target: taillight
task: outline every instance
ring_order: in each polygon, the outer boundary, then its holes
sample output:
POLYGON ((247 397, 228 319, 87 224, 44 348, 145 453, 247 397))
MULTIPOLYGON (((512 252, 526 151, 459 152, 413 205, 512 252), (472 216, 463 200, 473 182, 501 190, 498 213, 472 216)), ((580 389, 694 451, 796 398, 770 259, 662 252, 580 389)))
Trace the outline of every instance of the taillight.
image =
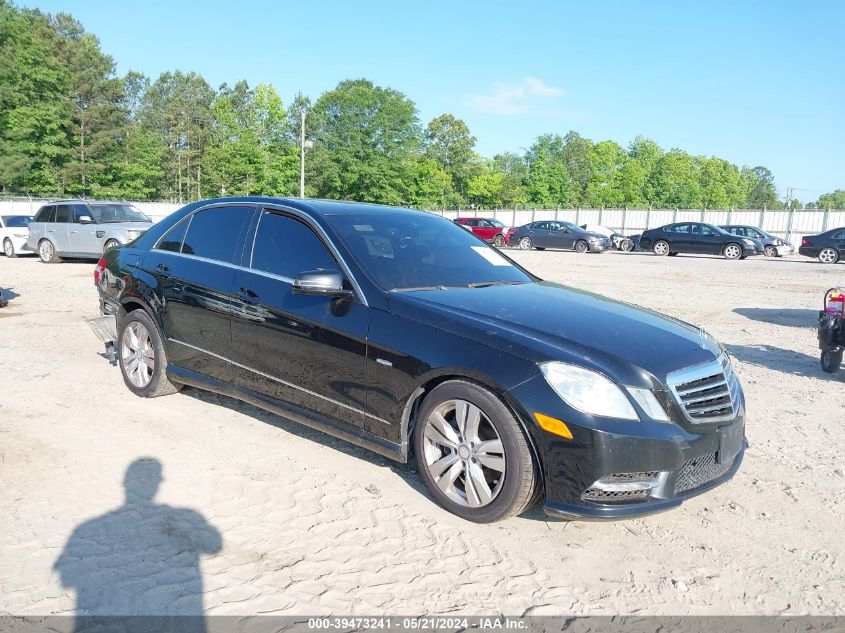
POLYGON ((95 268, 94 273, 94 279, 95 285, 98 285, 103 272, 105 271, 106 265, 106 261, 105 257, 101 257, 98 261, 95 268))
POLYGON ((811 246, 811 242, 805 237, 802 237, 801 247, 802 246, 811 246))

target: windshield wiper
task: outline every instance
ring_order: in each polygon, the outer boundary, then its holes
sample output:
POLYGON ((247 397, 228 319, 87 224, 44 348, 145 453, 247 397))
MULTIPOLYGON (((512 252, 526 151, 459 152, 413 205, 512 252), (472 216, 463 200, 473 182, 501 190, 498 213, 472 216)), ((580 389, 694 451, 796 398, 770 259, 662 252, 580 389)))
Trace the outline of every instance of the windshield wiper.
POLYGON ((498 285, 517 285, 522 284, 527 282, 512 280, 499 280, 495 281, 485 281, 472 283, 468 284, 468 288, 476 288, 493 286, 498 285))
POLYGON ((391 292, 402 292, 421 291, 444 290, 459 288, 455 286, 435 285, 437 286, 402 287, 398 288, 393 288, 391 292))

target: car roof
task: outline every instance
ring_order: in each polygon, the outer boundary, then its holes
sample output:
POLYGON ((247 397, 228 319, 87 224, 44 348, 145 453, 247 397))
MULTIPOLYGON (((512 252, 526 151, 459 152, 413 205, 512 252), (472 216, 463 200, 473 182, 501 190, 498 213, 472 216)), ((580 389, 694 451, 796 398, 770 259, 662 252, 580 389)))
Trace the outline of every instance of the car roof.
POLYGON ((414 215, 427 212, 401 207, 361 202, 335 200, 291 198, 256 196, 239 196, 220 198, 206 199, 190 203, 193 208, 199 208, 205 205, 231 203, 242 203, 276 205, 285 206, 322 216, 345 215, 358 213, 377 214, 393 214, 400 213, 414 215))

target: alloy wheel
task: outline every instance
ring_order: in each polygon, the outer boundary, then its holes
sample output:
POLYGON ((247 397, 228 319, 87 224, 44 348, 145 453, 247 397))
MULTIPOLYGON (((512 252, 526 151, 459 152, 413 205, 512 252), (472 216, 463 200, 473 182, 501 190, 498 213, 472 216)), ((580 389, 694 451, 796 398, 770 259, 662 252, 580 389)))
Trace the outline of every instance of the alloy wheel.
POLYGON ((728 244, 724 250, 724 256, 729 259, 737 259, 741 257, 742 252, 740 247, 735 244, 728 244))
POLYGON ((669 254, 669 244, 664 241, 659 241, 654 245, 653 250, 655 254, 661 256, 669 254))
POLYGON ((423 464, 441 491, 452 501, 462 506, 473 508, 483 507, 493 502, 500 491, 505 480, 506 458, 502 441, 498 432, 488 417, 475 405, 465 400, 454 399, 443 402, 426 418, 423 436, 423 464))
POLYGON ((838 254, 836 250, 828 247, 821 250, 818 255, 818 258, 821 263, 827 264, 831 264, 835 263, 839 259, 838 254))
POLYGON ((765 256, 770 257, 776 257, 777 255, 777 251, 775 247, 771 245, 769 245, 764 248, 764 252, 765 256))
POLYGON ((504 244, 504 237, 501 235, 496 235, 493 241, 494 246, 498 247, 502 247, 504 244))
POLYGON ((126 376, 136 387, 141 388, 147 386, 152 378, 155 365, 155 358, 154 347, 148 331, 144 325, 138 322, 133 322, 126 327, 121 339, 121 360, 126 376))
POLYGON ((520 249, 525 250, 529 250, 532 246, 532 242, 530 238, 528 237, 524 237, 519 240, 519 245, 520 249))
POLYGON ((579 240, 580 241, 576 242, 575 247, 576 252, 580 253, 582 254, 587 252, 588 248, 588 246, 586 242, 579 240))
POLYGON ((53 259, 54 253, 54 249, 52 243, 48 240, 42 240, 39 246, 39 256, 43 262, 49 262, 53 259))
POLYGON ((6 239, 3 244, 3 248, 5 256, 10 258, 14 256, 14 249, 13 245, 9 239, 6 239))

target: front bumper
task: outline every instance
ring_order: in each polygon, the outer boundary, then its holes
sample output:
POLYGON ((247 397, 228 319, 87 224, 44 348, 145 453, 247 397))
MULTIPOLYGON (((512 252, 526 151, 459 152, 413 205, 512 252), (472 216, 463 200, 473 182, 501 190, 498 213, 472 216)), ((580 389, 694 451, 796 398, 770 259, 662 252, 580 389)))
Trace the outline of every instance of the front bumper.
POLYGON ((777 256, 782 257, 791 255, 796 251, 792 245, 779 245, 775 247, 777 252, 777 256))
MULTIPOLYGON (((535 441, 543 471, 545 494, 544 511, 551 516, 568 519, 611 520, 651 514, 678 506, 686 499, 707 491, 731 479, 741 466, 746 445, 744 401, 740 404, 733 420, 716 424, 665 423, 646 419, 638 422, 601 419, 570 409, 541 379, 528 381, 509 392, 521 405, 564 421, 572 434, 571 440, 543 431, 532 419, 533 414, 526 411, 523 418, 535 441), (650 481, 647 493, 641 496, 631 493, 599 490, 609 481, 625 481, 627 477, 634 481, 650 481)), ((669 412, 671 420, 684 419, 678 410, 669 412)))
POLYGON ((605 241, 596 242, 590 241, 588 242, 589 248, 589 252, 600 253, 610 249, 612 245, 611 241, 609 239, 605 241))
POLYGON ((742 247, 743 249, 743 256, 747 257, 752 256, 764 255, 764 250, 755 246, 750 246, 744 243, 742 247))

